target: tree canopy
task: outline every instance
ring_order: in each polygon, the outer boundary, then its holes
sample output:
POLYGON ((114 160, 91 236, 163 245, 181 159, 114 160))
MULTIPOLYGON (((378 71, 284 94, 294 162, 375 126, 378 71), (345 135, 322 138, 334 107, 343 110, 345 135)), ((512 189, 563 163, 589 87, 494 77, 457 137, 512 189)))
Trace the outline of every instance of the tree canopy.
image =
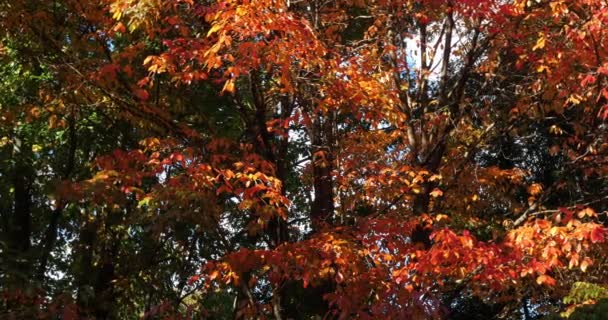
POLYGON ((0 319, 483 319, 598 318, 605 313, 608 291, 608 3, 597 0, 0 0, 0 319))

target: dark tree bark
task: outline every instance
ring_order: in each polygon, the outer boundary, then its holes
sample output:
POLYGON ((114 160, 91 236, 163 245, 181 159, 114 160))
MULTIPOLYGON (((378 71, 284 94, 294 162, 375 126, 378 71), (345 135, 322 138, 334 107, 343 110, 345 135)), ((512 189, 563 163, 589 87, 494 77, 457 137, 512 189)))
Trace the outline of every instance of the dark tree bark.
POLYGON ((334 210, 334 200, 332 172, 334 164, 333 145, 335 144, 333 130, 333 116, 329 114, 322 119, 318 118, 313 125, 312 139, 313 153, 312 162, 313 160, 313 176, 314 198, 311 210, 311 218, 313 230, 318 230, 333 216, 334 210))

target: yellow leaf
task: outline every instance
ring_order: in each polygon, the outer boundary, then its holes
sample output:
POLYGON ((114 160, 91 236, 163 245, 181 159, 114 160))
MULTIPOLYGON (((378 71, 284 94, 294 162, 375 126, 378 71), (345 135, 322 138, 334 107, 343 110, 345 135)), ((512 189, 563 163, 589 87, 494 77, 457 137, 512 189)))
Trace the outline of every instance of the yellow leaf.
POLYGON ((438 214, 435 218, 436 221, 440 221, 449 219, 450 218, 446 215, 442 214, 438 214))
POLYGON ((567 102, 573 103, 571 104, 575 105, 578 105, 584 98, 581 96, 577 94, 571 94, 567 100, 567 102))
POLYGON ((208 37, 214 33, 220 30, 221 29, 221 25, 219 24, 214 24, 210 29, 207 34, 207 38, 208 37))
POLYGON ((550 133, 557 135, 561 135, 563 134, 563 130, 559 127, 556 125, 552 125, 549 129, 550 133))
POLYGON ((544 35, 540 34, 540 37, 537 41, 535 45, 532 49, 534 51, 544 48, 545 46, 546 39, 545 39, 544 35))
POLYGON ((442 178, 442 176, 440 175, 435 174, 429 177, 429 181, 433 182, 431 181, 441 180, 442 178))
POLYGON ((544 65, 542 65, 537 68, 537 72, 541 73, 542 72, 546 70, 549 70, 548 66, 544 65))
POLYGON ((241 16, 243 16, 247 14, 247 13, 246 9, 241 6, 239 6, 238 8, 237 6, 235 13, 236 11, 236 15, 241 16))
POLYGON ((10 139, 7 137, 5 136, 0 139, 0 147, 4 147, 6 145, 10 143, 10 139))
POLYGON ((122 16, 122 11, 118 10, 113 13, 113 19, 118 20, 120 20, 122 16))
POLYGON ((154 57, 155 56, 148 56, 144 59, 143 64, 144 65, 148 65, 154 57))

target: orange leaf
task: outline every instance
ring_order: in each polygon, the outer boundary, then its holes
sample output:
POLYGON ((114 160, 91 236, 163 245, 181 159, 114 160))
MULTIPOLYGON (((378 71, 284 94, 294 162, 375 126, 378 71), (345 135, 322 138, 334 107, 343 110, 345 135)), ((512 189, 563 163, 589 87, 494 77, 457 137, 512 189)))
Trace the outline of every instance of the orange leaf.
POLYGON ((581 263, 580 265, 581 271, 586 272, 587 269, 589 265, 593 264, 592 263, 591 259, 587 258, 585 258, 581 263))
POLYGON ((443 193, 440 189, 436 188, 434 190, 430 192, 430 195, 435 198, 439 197, 443 195, 443 193))
POLYGON ((235 92, 235 85, 233 80, 230 80, 226 82, 222 90, 222 92, 226 92, 231 93, 231 94, 235 92))
POLYGON ((590 208, 586 208, 578 212, 577 216, 580 218, 583 218, 587 216, 592 217, 596 216, 596 214, 594 210, 590 208))
POLYGON ((57 127, 57 123, 58 117, 55 115, 51 115, 49 118, 49 128, 52 129, 57 127))
POLYGON ((219 274, 219 271, 218 270, 214 270, 209 276, 209 279, 212 280, 213 280, 217 278, 219 274))
POLYGON ((538 195, 542 192, 543 188, 541 184, 535 183, 528 187, 528 193, 533 196, 538 195))
POLYGON ((113 31, 123 33, 125 33, 126 29, 123 23, 122 22, 118 22, 113 28, 113 31))
POLYGON ((547 275, 540 275, 536 280, 536 282, 540 285, 545 284, 550 286, 554 286, 556 284, 556 280, 553 278, 547 275))

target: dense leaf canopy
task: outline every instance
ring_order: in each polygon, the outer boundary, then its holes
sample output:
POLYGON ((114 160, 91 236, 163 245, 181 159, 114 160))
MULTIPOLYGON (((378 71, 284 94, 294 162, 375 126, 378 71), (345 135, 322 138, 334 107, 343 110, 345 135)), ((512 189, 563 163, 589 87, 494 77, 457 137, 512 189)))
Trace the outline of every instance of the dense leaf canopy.
POLYGON ((520 319, 601 317, 608 294, 608 3, 597 0, 0 0, 0 319, 520 319))

